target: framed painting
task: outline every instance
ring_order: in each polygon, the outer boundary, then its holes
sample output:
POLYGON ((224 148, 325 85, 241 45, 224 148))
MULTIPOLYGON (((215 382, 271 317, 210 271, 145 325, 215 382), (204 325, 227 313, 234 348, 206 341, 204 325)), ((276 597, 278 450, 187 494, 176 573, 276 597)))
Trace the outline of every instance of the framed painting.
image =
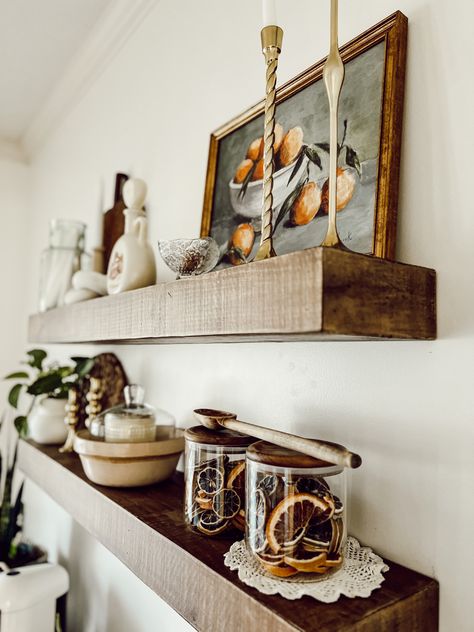
MULTIPOLYGON (((397 210, 407 36, 407 18, 399 11, 342 47, 340 53, 346 68, 339 109, 339 146, 337 188, 337 225, 341 239, 350 250, 387 259, 395 259, 397 210)), ((329 125, 329 107, 322 75, 325 60, 321 60, 277 90, 273 224, 273 242, 276 253, 280 255, 320 245, 326 233, 328 219, 329 125)), ((262 101, 211 134, 201 229, 201 236, 211 236, 218 242, 222 255, 221 266, 242 264, 253 259, 259 244, 263 188, 262 138, 264 105, 262 101)))

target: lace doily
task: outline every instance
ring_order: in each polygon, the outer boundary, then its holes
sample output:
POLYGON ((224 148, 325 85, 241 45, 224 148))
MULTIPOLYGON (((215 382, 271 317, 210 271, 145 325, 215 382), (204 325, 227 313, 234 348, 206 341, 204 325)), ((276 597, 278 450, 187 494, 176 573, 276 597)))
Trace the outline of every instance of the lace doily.
POLYGON ((224 556, 224 564, 232 570, 237 570, 239 579, 247 585, 255 588, 260 592, 266 594, 279 594, 287 599, 294 600, 306 596, 310 596, 324 603, 332 603, 337 601, 341 595, 348 597, 369 597, 373 590, 379 588, 384 580, 382 573, 390 570, 383 560, 368 547, 361 547, 358 541, 353 537, 348 537, 345 545, 343 562, 340 568, 335 572, 320 578, 311 579, 307 576, 299 576, 282 580, 268 575, 261 567, 257 560, 249 553, 244 541, 235 542, 224 556))

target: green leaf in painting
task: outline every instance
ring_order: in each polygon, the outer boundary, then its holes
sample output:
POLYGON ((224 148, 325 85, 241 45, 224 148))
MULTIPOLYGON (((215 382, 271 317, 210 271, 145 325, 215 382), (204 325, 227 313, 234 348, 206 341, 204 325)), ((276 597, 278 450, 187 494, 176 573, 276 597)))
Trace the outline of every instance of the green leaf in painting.
POLYGON ((317 151, 315 145, 310 145, 305 148, 305 154, 309 159, 312 163, 319 167, 320 171, 322 168, 321 160, 317 151))
POLYGON ((4 377, 5 380, 12 379, 25 379, 29 378, 29 374, 27 372, 19 371, 11 373, 4 377))
POLYGON ((330 147, 329 143, 316 143, 315 145, 327 153, 329 153, 330 149, 330 147))
POLYGON ((12 407, 17 408, 18 406, 18 402, 21 391, 24 385, 20 384, 15 384, 11 389, 8 395, 8 401, 12 407))
POLYGON ((41 370, 44 361, 47 356, 46 350, 38 349, 34 349, 26 353, 29 359, 28 364, 32 367, 41 370))
POLYGON ((252 178, 256 168, 257 164, 258 163, 254 163, 249 171, 246 176, 242 183, 242 187, 240 191, 239 192, 238 197, 243 199, 246 193, 247 189, 248 186, 252 178))
POLYGON ((26 416, 17 416, 14 421, 14 425, 20 437, 26 437, 28 429, 27 418, 26 416))
POLYGON ((296 175, 298 172, 305 157, 305 151, 304 151, 306 147, 304 144, 300 151, 294 167, 292 171, 287 184, 289 184, 296 175))
POLYGON ((361 174, 361 168, 359 159, 357 154, 355 150, 348 146, 346 148, 346 164, 351 167, 355 168, 360 176, 361 174))

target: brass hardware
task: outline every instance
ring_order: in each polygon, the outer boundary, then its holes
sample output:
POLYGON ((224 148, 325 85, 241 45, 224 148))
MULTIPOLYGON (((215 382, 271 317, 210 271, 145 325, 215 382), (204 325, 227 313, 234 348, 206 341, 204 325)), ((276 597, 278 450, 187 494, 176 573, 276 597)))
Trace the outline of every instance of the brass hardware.
POLYGON ((273 245, 273 192, 275 121, 276 95, 276 85, 278 58, 281 51, 283 36, 283 30, 277 26, 265 26, 261 32, 262 51, 265 57, 266 67, 266 90, 264 124, 264 166, 262 219, 260 245, 254 260, 258 261, 275 256, 273 245))
POLYGON ((331 0, 330 31, 330 51, 323 70, 323 78, 328 96, 330 111, 330 150, 329 191, 329 216, 327 233, 321 245, 327 247, 333 247, 344 248, 337 231, 336 220, 337 186, 338 133, 338 113, 339 99, 344 79, 344 66, 338 49, 338 0, 331 0))

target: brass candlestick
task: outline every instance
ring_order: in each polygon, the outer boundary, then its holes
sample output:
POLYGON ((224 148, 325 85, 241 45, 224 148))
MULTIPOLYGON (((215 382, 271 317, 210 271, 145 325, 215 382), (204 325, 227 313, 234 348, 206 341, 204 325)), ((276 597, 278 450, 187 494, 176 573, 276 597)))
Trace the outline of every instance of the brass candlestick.
POLYGON ((260 245, 254 260, 258 261, 275 256, 273 245, 273 187, 274 159, 276 88, 276 83, 278 60, 282 45, 283 31, 280 27, 271 25, 263 28, 261 32, 262 48, 266 63, 266 87, 264 133, 264 164, 263 197, 262 219, 260 245))
POLYGON ((344 79, 344 66, 338 48, 338 0, 331 0, 330 31, 330 51, 323 70, 323 77, 328 96, 330 111, 330 143, 329 196, 329 216, 327 233, 321 246, 341 248, 345 249, 338 234, 336 224, 337 186, 338 133, 338 109, 340 93, 344 79))

